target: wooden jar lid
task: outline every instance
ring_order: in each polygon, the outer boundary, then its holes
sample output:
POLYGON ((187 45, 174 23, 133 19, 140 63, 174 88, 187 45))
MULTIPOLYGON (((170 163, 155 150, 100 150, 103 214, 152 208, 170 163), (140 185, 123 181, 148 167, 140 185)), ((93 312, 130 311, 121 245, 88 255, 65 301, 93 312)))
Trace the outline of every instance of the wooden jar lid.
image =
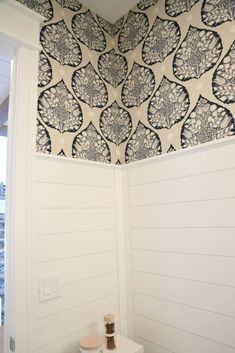
POLYGON ((110 323, 114 322, 114 315, 112 314, 108 314, 104 316, 104 321, 108 323, 110 323))
POLYGON ((79 343, 81 348, 87 350, 91 350, 96 349, 102 346, 102 342, 103 344, 102 339, 100 336, 88 336, 82 339, 81 339, 79 343))

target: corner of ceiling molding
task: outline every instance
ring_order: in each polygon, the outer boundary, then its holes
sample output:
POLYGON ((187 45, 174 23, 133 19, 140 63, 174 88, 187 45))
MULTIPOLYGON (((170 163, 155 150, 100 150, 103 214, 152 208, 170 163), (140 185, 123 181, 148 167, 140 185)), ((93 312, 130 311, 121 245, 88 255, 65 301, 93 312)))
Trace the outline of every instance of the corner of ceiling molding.
POLYGON ((102 1, 100 0, 97 4, 97 0, 80 0, 83 5, 88 8, 96 14, 97 14, 103 18, 107 21, 112 25, 114 25, 117 20, 124 16, 137 4, 138 0, 109 0, 108 8, 111 15, 107 17, 107 1, 102 1), (120 8, 123 8, 123 11, 120 11, 120 8), (116 17, 115 14, 119 14, 116 17), (105 11, 102 10, 104 9, 105 11))
POLYGON ((46 20, 46 18, 34 11, 30 9, 21 3, 15 0, 1 0, 1 2, 9 7, 10 7, 17 10, 26 15, 29 16, 36 21, 40 23, 41 23, 46 20))

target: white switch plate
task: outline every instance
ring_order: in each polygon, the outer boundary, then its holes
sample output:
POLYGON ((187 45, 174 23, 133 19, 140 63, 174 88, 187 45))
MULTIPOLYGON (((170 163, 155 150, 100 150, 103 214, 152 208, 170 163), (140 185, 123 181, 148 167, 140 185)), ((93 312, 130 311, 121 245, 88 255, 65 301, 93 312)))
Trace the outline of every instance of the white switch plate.
POLYGON ((45 301, 50 300, 61 297, 62 296, 61 291, 61 283, 60 274, 58 273, 50 273, 52 274, 44 275, 40 276, 39 279, 40 301, 45 301))

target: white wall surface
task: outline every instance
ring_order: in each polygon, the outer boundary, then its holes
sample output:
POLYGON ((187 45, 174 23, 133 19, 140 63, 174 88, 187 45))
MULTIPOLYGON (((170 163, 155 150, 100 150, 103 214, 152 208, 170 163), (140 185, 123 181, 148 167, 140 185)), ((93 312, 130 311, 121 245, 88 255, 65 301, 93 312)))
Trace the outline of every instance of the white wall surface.
POLYGON ((113 167, 100 164, 57 158, 37 157, 35 168, 34 197, 35 201, 34 210, 33 265, 33 285, 34 331, 35 353, 78 353, 78 340, 85 335, 103 333, 103 315, 110 312, 116 314, 116 322, 119 327, 119 277, 117 265, 117 242, 114 173, 113 167), (62 289, 62 297, 44 302, 39 301, 39 276, 46 275, 51 273, 59 273, 61 277, 62 289))
POLYGON ((145 346, 145 353, 235 353, 235 221, 234 215, 235 203, 235 146, 234 141, 228 140, 195 149, 182 151, 121 167, 53 157, 36 156, 34 192, 33 281, 34 335, 34 353, 77 353, 79 338, 89 334, 103 334, 103 315, 108 312, 116 313, 117 328, 145 346), (42 303, 39 299, 39 276, 57 272, 61 274, 62 297, 42 303))
POLYGON ((128 171, 130 225, 132 254, 131 255, 132 263, 134 334, 136 340, 145 345, 145 353, 235 353, 235 219, 234 215, 235 205, 235 143, 222 143, 205 148, 181 152, 130 165, 128 171))

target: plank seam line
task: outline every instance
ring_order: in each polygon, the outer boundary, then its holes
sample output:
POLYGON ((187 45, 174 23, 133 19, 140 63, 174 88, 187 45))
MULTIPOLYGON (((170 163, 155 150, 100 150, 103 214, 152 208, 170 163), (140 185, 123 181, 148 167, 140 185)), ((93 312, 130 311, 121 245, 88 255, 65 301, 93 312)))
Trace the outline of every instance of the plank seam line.
POLYGON ((151 344, 155 346, 163 349, 171 353, 177 353, 174 351, 170 350, 167 348, 161 345, 157 344, 152 341, 142 337, 138 335, 135 335, 136 338, 140 338, 139 339, 151 344))
POLYGON ((51 236, 57 236, 68 235, 66 234, 71 235, 80 233, 95 232, 109 231, 113 231, 116 229, 113 227, 109 227, 105 228, 97 228, 91 229, 93 228, 81 230, 69 231, 58 232, 42 233, 36 233, 35 235, 36 237, 51 236))
POLYGON ((231 288, 235 288, 235 286, 231 285, 224 284, 213 282, 198 280, 196 280, 188 278, 180 277, 172 275, 163 274, 159 273, 148 272, 148 271, 137 270, 133 268, 132 267, 132 271, 138 273, 142 273, 151 275, 156 276, 168 278, 172 278, 176 279, 181 280, 198 283, 213 285, 223 287, 231 288))
POLYGON ((226 317, 227 318, 235 319, 235 316, 226 314, 219 312, 217 312, 212 310, 206 309, 188 304, 187 304, 180 302, 175 301, 168 299, 167 299, 160 297, 148 294, 139 292, 138 291, 134 291, 135 294, 152 298, 152 299, 156 299, 164 302, 171 303, 178 305, 179 305, 191 308, 197 310, 214 314, 226 317))
POLYGON ((62 207, 40 206, 36 206, 35 209, 38 210, 84 210, 93 210, 102 209, 100 210, 107 209, 115 209, 115 207, 113 206, 87 206, 69 207, 62 207))
POLYGON ((178 251, 170 250, 155 249, 143 248, 137 248, 133 247, 133 250, 137 251, 150 252, 168 253, 171 254, 181 254, 197 256, 217 257, 228 258, 234 258, 235 256, 235 255, 229 255, 211 254, 195 252, 178 251))
MULTIPOLYGON (((103 320, 99 321, 98 321, 94 324, 88 325, 78 330, 76 330, 72 332, 71 333, 61 337, 58 339, 57 339, 45 344, 37 346, 38 349, 41 349, 49 346, 53 344, 61 341, 78 333, 82 331, 90 328, 95 327, 101 324, 103 324, 103 320)), ((114 316, 117 318, 118 316, 119 315, 114 316)))
POLYGON ((74 183, 70 182, 61 182, 42 180, 36 180, 35 183, 38 184, 45 184, 62 185, 78 186, 85 187, 93 188, 98 188, 113 189, 114 187, 114 185, 107 185, 89 184, 74 183))
POLYGON ((38 317, 38 321, 39 321, 55 316, 59 315, 66 312, 71 311, 75 309, 77 309, 87 305, 101 301, 108 298, 114 297, 118 297, 118 291, 111 294, 103 296, 99 298, 82 303, 69 308, 58 311, 55 312, 44 316, 40 316, 38 317))
POLYGON ((224 197, 216 198, 198 199, 189 200, 175 201, 161 202, 155 203, 137 204, 133 204, 129 207, 134 208, 146 207, 161 206, 165 206, 165 205, 169 206, 169 205, 194 203, 199 203, 211 201, 230 200, 231 200, 235 199, 235 196, 231 196, 233 197, 224 197))
MULTIPOLYGON (((85 281, 86 281, 98 278, 108 275, 115 274, 117 274, 117 270, 113 270, 115 271, 106 272, 99 274, 98 274, 94 276, 90 276, 76 280, 71 281, 62 283, 62 287, 63 285, 64 287, 70 285, 85 281)), ((39 290, 38 291, 39 293, 39 290)))
POLYGON ((184 175, 180 176, 172 177, 161 179, 156 180, 152 181, 143 182, 131 184, 130 182, 129 186, 131 187, 134 187, 144 185, 153 184, 163 182, 171 181, 188 178, 199 176, 206 175, 214 174, 222 172, 235 170, 235 167, 231 167, 233 168, 227 168, 209 171, 205 172, 189 174, 184 175))
POLYGON ((174 226, 176 225, 172 226, 136 226, 132 225, 131 228, 134 229, 234 229, 235 227, 235 226, 174 226))
POLYGON ((159 320, 153 319, 143 315, 136 313, 135 312, 135 316, 141 317, 149 320, 155 322, 159 323, 165 326, 173 328, 179 331, 184 332, 191 335, 202 338, 202 339, 218 344, 228 348, 235 349, 235 346, 232 346, 221 342, 207 337, 201 335, 178 327, 173 325, 168 324, 159 320))
POLYGON ((111 253, 115 253, 116 252, 116 248, 115 248, 108 250, 104 251, 88 253, 89 254, 84 254, 69 256, 53 259, 43 260, 35 262, 38 264, 43 264, 47 263, 56 262, 67 260, 73 259, 86 257, 105 254, 111 253))

